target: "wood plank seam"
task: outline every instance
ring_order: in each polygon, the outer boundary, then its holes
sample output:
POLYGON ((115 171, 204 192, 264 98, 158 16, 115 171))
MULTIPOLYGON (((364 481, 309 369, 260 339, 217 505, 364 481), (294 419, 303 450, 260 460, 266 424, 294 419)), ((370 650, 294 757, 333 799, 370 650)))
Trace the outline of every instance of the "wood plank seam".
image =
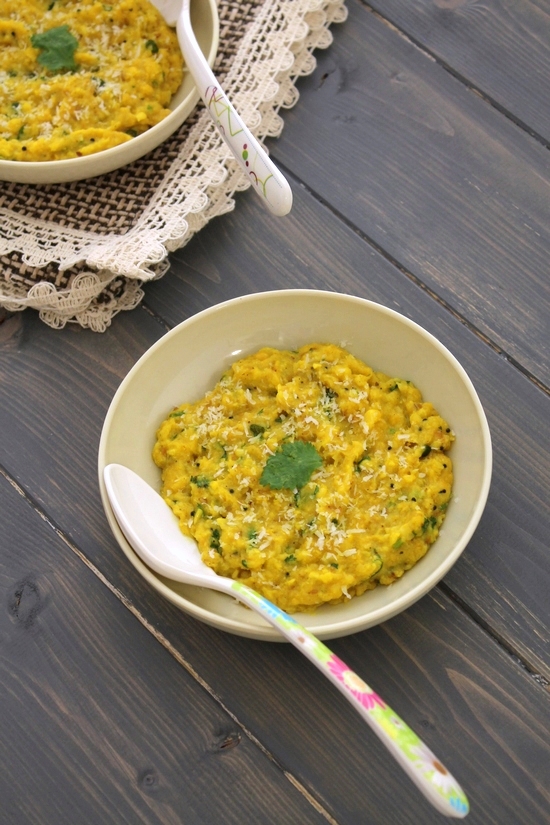
MULTIPOLYGON (((373 249, 437 303, 497 354, 509 363, 545 394, 550 396, 550 388, 504 350, 463 315, 428 286, 416 275, 404 266, 382 247, 313 190, 303 181, 295 176, 276 156, 276 152, 272 150, 271 154, 282 171, 313 198, 359 238, 373 249)), ((163 323, 161 319, 156 319, 163 323)))
POLYGON ((242 731, 252 744, 256 746, 284 776, 319 814, 331 825, 340 825, 334 818, 294 775, 288 771, 260 740, 253 734, 225 704, 215 691, 169 641, 140 612, 125 594, 113 585, 103 574, 48 516, 38 504, 0 464, 0 474, 25 501, 31 506, 34 511, 56 534, 63 542, 129 611, 144 627, 208 694, 242 731))
MULTIPOLYGON (((305 795, 313 806, 333 825, 339 825, 328 812, 315 800, 301 783, 287 771, 263 744, 232 712, 213 689, 169 641, 165 636, 156 629, 127 597, 107 579, 104 575, 53 521, 48 516, 40 506, 9 473, 4 467, 0 465, 0 474, 27 502, 42 520, 47 523, 64 543, 155 638, 201 686, 232 719, 249 739, 284 773, 285 777, 305 795)), ((550 684, 544 676, 533 669, 523 657, 485 621, 479 616, 442 580, 436 587, 479 627, 514 663, 530 676, 532 680, 544 690, 550 693, 550 684)))
POLYGON ((165 332, 169 332, 173 327, 152 309, 148 306, 145 298, 140 305, 151 318, 157 322, 161 326, 165 329, 165 332))
POLYGON ((480 616, 448 585, 443 580, 436 586, 442 592, 492 638, 494 642, 524 670, 533 680, 537 684, 550 693, 550 681, 547 680, 544 675, 534 670, 525 659, 498 634, 492 630, 486 621, 480 616))
POLYGON ((374 15, 377 19, 420 51, 429 59, 436 63, 469 90, 478 96, 485 102, 546 148, 550 148, 550 142, 538 133, 476 85, 431 51, 423 44, 406 32, 364 0, 359 0, 360 4, 368 11, 374 15))

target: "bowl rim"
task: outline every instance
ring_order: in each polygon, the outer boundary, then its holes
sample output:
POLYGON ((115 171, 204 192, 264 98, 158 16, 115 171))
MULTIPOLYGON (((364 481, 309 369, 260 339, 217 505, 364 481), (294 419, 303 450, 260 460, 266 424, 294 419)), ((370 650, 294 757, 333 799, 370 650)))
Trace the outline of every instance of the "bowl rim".
POLYGON ((353 617, 345 621, 331 622, 316 626, 313 631, 318 638, 329 639, 359 632, 389 619, 411 606, 436 585, 455 563, 462 553, 477 527, 487 501, 491 482, 493 457, 490 431, 484 410, 473 383, 458 360, 445 345, 419 324, 385 305, 346 293, 304 288, 266 291, 239 296, 216 304, 190 316, 163 335, 142 354, 123 379, 110 403, 101 432, 98 453, 98 471, 101 500, 110 526, 122 550, 138 571, 159 593, 181 609, 205 623, 236 635, 268 641, 285 641, 272 626, 249 625, 237 620, 218 615, 174 592, 143 562, 130 546, 118 525, 108 499, 102 473, 106 464, 106 444, 110 425, 121 397, 136 374, 149 359, 172 338, 180 334, 181 329, 200 322, 204 318, 237 304, 262 301, 274 296, 330 296, 366 306, 408 326, 423 337, 439 351, 459 375, 470 397, 479 421, 484 452, 483 470, 479 496, 466 528, 458 541, 439 566, 414 587, 397 598, 390 606, 386 605, 373 610, 366 621, 364 616, 353 617))
MULTIPOLYGON (((186 97, 163 119, 146 131, 126 142, 85 156, 47 161, 17 161, 0 159, 0 181, 34 185, 58 184, 90 179, 123 168, 159 146, 166 140, 182 125, 192 112, 200 98, 200 93, 194 82, 186 97), (99 171, 88 170, 87 166, 97 165, 99 171)), ((211 39, 206 57, 211 68, 216 58, 219 44, 219 18, 216 0, 201 0, 204 9, 208 9, 211 19, 211 39)))

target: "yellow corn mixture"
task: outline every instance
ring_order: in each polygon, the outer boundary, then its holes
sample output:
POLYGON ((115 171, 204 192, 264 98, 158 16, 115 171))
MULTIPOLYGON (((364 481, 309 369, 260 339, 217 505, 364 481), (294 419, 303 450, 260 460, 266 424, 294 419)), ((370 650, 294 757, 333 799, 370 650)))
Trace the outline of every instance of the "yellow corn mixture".
POLYGON ((220 575, 241 579, 286 611, 310 611, 322 604, 343 602, 379 585, 390 585, 423 557, 437 536, 451 497, 452 463, 446 452, 455 438, 448 424, 409 381, 390 377, 371 368, 338 345, 311 344, 295 352, 266 348, 233 364, 212 391, 197 403, 186 403, 173 410, 159 428, 152 458, 162 470, 162 495, 178 517, 182 531, 196 538, 204 562, 220 575))
POLYGON ((157 10, 146 0, 0 0, 0 159, 22 161, 48 161, 84 156, 124 143, 162 120, 169 112, 168 106, 183 77, 183 61, 174 30, 167 25, 157 10))

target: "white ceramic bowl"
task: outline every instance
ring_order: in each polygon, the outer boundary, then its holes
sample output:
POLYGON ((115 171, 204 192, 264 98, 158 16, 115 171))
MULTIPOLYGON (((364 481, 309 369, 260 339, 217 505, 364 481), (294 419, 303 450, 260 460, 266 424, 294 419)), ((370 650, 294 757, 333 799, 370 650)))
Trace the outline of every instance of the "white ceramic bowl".
MULTIPOLYGON (((55 161, 27 162, 0 160, 0 180, 31 184, 53 184, 87 179, 113 171, 134 161, 154 149, 175 132, 192 112, 200 96, 191 75, 186 71, 181 85, 170 103, 171 114, 142 134, 123 144, 91 155, 55 161)), ((219 34, 219 23, 216 0, 195 0, 191 5, 191 14, 193 29, 200 47, 212 67, 217 53, 219 34)))
POLYGON ((390 587, 381 586, 344 604, 322 607, 313 614, 296 614, 296 619, 321 638, 330 639, 359 631, 391 618, 426 594, 446 573, 464 550, 481 516, 489 490, 492 465, 491 441, 486 418, 472 383, 454 356, 434 337, 418 325, 390 309, 357 297, 315 290, 284 290, 245 296, 215 306, 187 319, 154 344, 136 363, 118 389, 108 411, 101 436, 99 452, 99 477, 102 499, 110 526, 127 558, 156 590, 189 614, 222 630, 253 638, 280 641, 277 631, 263 622, 261 618, 226 595, 173 582, 156 575, 136 555, 120 531, 109 504, 103 481, 103 467, 112 462, 129 466, 159 491, 161 474, 151 458, 157 427, 175 405, 200 399, 233 361, 266 345, 290 350, 311 342, 341 343, 372 367, 393 376, 411 380, 450 423, 457 436, 451 452, 455 475, 453 498, 447 512, 443 531, 422 560, 390 587))

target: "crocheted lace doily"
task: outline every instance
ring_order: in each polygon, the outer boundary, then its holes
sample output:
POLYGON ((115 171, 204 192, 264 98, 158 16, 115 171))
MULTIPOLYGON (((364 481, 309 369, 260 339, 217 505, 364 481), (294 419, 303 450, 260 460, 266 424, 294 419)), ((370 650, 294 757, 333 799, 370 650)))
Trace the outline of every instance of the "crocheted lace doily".
MULTIPOLYGON (((97 331, 105 331, 116 313, 136 307, 143 297, 142 282, 161 277, 169 269, 168 254, 184 245, 213 218, 234 209, 233 194, 251 185, 225 146, 201 102, 180 130, 152 153, 121 170, 87 181, 51 186, 31 186, 4 182, 0 189, 0 262, 0 306, 13 312, 33 307, 47 325, 61 329, 69 321, 97 331)), ((344 0, 219 0, 220 42, 215 71, 247 125, 259 140, 280 135, 284 124, 279 111, 297 103, 296 79, 315 70, 314 50, 331 45, 330 24, 346 19, 344 0)))

